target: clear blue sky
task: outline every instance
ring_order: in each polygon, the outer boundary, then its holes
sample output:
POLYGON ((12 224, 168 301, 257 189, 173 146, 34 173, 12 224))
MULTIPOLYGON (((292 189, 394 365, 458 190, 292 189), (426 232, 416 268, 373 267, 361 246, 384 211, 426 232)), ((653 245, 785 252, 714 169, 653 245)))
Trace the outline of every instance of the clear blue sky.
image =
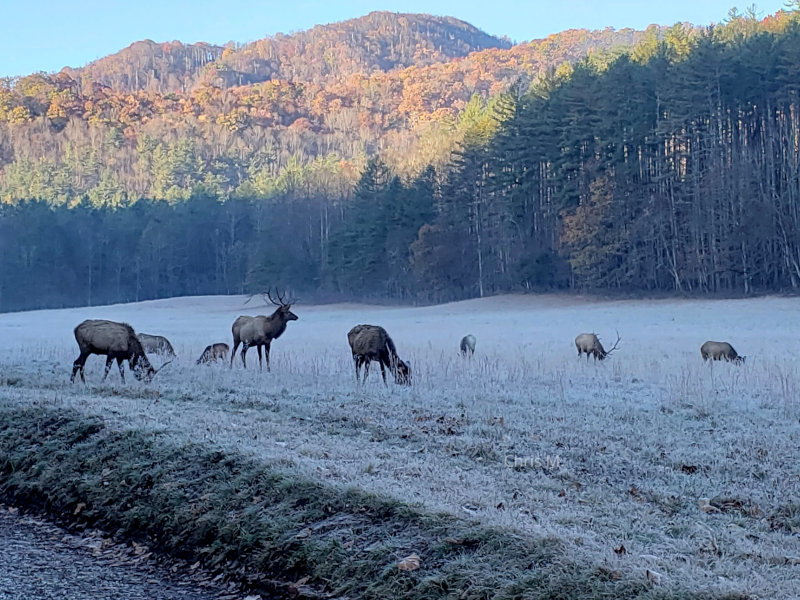
MULTIPOLYGON (((244 43, 279 33, 286 33, 364 15, 371 11, 417 12, 458 17, 493 35, 506 35, 516 42, 539 38, 570 28, 600 29, 606 27, 643 29, 649 24, 671 25, 683 21, 704 25, 724 21, 730 8, 736 6, 742 13, 753 1, 712 0, 462 0, 458 2, 439 0, 327 0, 216 0, 40 0, 32 4, 16 0, 9 0, 4 7, 0 35, 0 77, 26 75, 39 71, 54 72, 65 66, 77 67, 123 48, 138 40, 224 43, 231 41, 244 43)), ((784 0, 760 0, 755 6, 762 17, 784 8, 784 0)))

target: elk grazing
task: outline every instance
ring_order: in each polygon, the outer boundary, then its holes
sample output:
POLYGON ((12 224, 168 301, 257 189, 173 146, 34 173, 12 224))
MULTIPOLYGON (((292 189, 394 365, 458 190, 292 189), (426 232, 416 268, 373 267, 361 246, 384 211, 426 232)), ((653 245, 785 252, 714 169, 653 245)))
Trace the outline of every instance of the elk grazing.
POLYGON ((395 378, 396 385, 411 385, 411 373, 410 366, 398 357, 393 340, 382 327, 371 325, 356 325, 348 333, 348 341, 351 349, 355 367, 357 384, 359 383, 360 367, 364 365, 364 375, 363 379, 365 383, 368 376, 370 362, 374 360, 379 362, 384 385, 387 385, 385 367, 389 367, 395 378))
POLYGON ((262 345, 265 350, 267 371, 270 371, 270 361, 269 357, 271 342, 281 336, 286 329, 288 322, 299 318, 290 311, 292 302, 286 302, 282 296, 276 291, 278 301, 272 298, 270 291, 262 295, 278 307, 269 317, 261 315, 253 317, 249 316, 239 316, 232 325, 233 347, 230 366, 232 367, 238 346, 242 343, 241 357, 244 369, 246 366, 246 352, 250 346, 257 346, 260 368, 262 368, 262 345))
POLYGON ((137 337, 141 343, 145 351, 150 353, 163 354, 171 357, 175 357, 175 353, 171 344, 167 338, 162 336, 139 333, 137 337))
POLYGON ((219 360, 226 361, 229 348, 228 343, 216 343, 206 347, 201 356, 196 362, 197 365, 202 364, 209 364, 219 360))
POLYGON ((107 377, 113 360, 117 361, 121 377, 124 383, 123 360, 128 360, 129 366, 137 379, 149 382, 157 372, 151 365, 138 338, 130 325, 106 320, 87 320, 75 327, 74 334, 80 350, 80 355, 74 362, 70 381, 74 382, 76 373, 80 371, 81 380, 85 383, 84 370, 86 360, 90 354, 107 355, 103 381, 107 377))
POLYGON ((575 338, 575 343, 578 353, 579 360, 582 353, 586 353, 587 361, 590 355, 596 360, 603 360, 608 356, 616 349, 621 338, 617 332, 617 339, 613 347, 607 351, 603 347, 598 337, 595 333, 582 333, 575 338))
POLYGON ((706 341, 701 347, 700 352, 705 362, 709 359, 716 361, 721 360, 728 361, 738 365, 745 363, 746 356, 739 356, 734 348, 727 342, 706 341))
POLYGON ((461 339, 460 344, 460 352, 462 356, 473 356, 475 351, 476 338, 472 335, 468 334, 461 339))

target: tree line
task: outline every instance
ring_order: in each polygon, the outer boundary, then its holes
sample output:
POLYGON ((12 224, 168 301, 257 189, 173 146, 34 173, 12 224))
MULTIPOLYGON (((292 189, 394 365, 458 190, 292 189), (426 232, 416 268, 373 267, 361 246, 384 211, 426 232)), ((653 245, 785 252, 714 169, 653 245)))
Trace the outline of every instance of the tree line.
POLYGON ((793 11, 776 22, 732 13, 726 25, 702 33, 676 26, 663 35, 652 34, 616 56, 592 56, 570 67, 552 70, 526 90, 514 89, 485 98, 475 95, 458 117, 457 147, 448 160, 404 175, 378 155, 366 160, 363 170, 346 181, 337 175, 338 160, 320 160, 312 178, 304 166, 269 180, 269 193, 222 194, 210 187, 196 186, 187 200, 141 200, 121 206, 99 205, 86 198, 70 205, 31 200, 0 207, 0 310, 127 301, 177 295, 252 292, 278 283, 309 299, 353 298, 435 302, 520 290, 616 290, 633 293, 749 294, 798 289, 800 279, 800 29, 793 11))

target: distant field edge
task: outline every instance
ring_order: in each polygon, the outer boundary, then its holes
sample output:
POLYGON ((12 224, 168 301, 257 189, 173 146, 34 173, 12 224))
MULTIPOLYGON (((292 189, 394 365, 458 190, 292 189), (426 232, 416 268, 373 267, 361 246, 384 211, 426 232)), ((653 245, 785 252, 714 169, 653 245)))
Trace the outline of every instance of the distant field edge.
POLYGON ((429 514, 409 505, 360 490, 343 489, 291 475, 239 455, 196 444, 175 445, 162 435, 136 430, 114 430, 99 417, 87 417, 68 409, 7 407, 0 404, 0 502, 34 510, 68 527, 97 527, 121 541, 138 541, 169 557, 197 563, 250 591, 276 597, 312 598, 497 599, 688 599, 741 600, 750 596, 690 590, 680 583, 652 585, 644 576, 636 580, 601 564, 580 564, 566 556, 565 546, 558 538, 526 536, 510 530, 486 527, 448 514, 429 514))

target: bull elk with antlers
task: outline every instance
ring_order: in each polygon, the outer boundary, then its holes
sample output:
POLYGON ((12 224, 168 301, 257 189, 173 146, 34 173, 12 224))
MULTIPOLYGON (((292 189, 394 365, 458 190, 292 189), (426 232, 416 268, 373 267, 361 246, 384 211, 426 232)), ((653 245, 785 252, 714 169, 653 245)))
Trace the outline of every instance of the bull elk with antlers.
POLYGON ((575 338, 575 343, 578 353, 579 360, 583 352, 587 354, 587 362, 590 355, 596 360, 603 360, 613 352, 617 347, 621 339, 617 331, 617 339, 612 348, 605 350, 598 337, 595 333, 582 333, 575 338))
POLYGON ((137 379, 149 382, 159 370, 171 362, 170 360, 157 370, 153 368, 146 355, 141 343, 132 327, 126 323, 121 323, 105 320, 86 320, 77 326, 74 331, 75 338, 79 346, 80 355, 74 362, 70 381, 74 382, 76 373, 80 371, 81 380, 85 382, 84 372, 85 362, 90 354, 107 355, 103 381, 107 378, 112 362, 116 359, 121 377, 124 383, 124 376, 123 361, 128 360, 129 366, 137 379))
POLYGON ((278 307, 270 316, 259 315, 254 317, 248 316, 239 316, 232 325, 233 347, 230 366, 232 367, 238 346, 242 343, 241 358, 244 368, 246 368, 246 353, 250 346, 256 346, 259 359, 259 367, 262 368, 262 345, 266 356, 267 371, 270 371, 270 361, 269 357, 271 342, 281 336, 286 329, 288 322, 299 318, 290 309, 293 302, 287 302, 281 294, 276 291, 277 301, 271 297, 269 289, 263 297, 278 307))

